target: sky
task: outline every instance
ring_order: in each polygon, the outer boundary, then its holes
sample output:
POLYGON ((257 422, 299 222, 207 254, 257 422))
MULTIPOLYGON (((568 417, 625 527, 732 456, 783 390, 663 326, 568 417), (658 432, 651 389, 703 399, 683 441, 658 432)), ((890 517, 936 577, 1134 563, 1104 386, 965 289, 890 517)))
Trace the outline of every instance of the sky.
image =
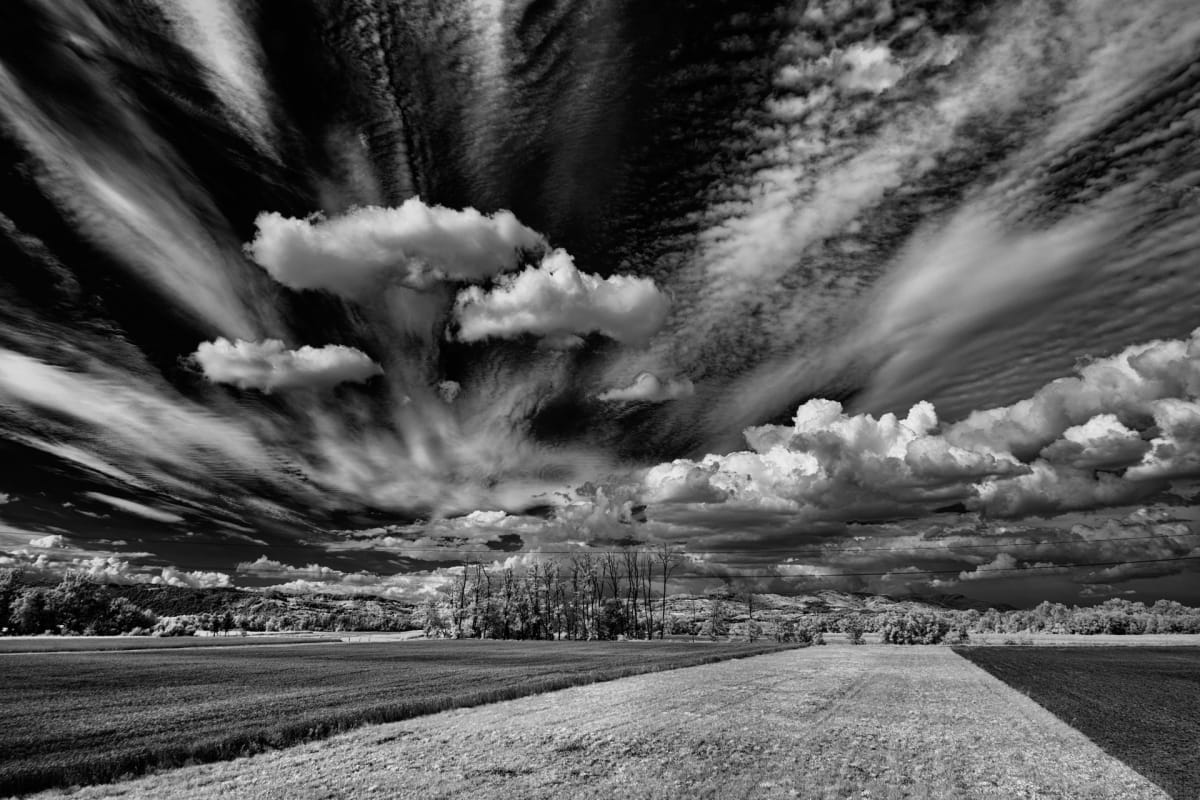
POLYGON ((50 577, 80 569, 106 581, 417 598, 434 594, 465 561, 512 567, 632 546, 672 546, 686 555, 670 590, 699 593, 720 586, 785 595, 830 590, 967 599, 999 605, 1173 599, 1200 605, 1200 13, 1190 0, 1031 1, 522 0, 138 0, 6 0, 0 16, 0 565, 50 577))

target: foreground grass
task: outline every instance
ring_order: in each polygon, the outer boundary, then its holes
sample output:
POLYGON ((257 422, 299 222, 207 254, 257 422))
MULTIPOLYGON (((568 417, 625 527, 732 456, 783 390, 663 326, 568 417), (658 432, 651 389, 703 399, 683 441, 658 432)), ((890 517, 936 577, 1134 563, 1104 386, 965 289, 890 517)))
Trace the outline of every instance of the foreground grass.
POLYGON ((747 797, 756 800, 1018 800, 1167 800, 1163 792, 1045 709, 946 648, 830 645, 635 677, 359 729, 326 739, 236 760, 197 765, 114 784, 46 794, 76 800, 159 800, 163 797, 314 800, 342 797, 358 800, 496 798, 531 800, 724 800, 747 797))
POLYGON ((452 708, 464 707, 647 672, 714 662, 778 650, 780 646, 665 642, 614 643, 465 641, 370 644, 316 644, 293 648, 192 649, 179 651, 0 655, 0 708, 4 708, 4 723, 0 728, 0 795, 23 793, 49 787, 109 781, 153 769, 225 759, 318 738, 366 724, 400 720, 452 708))
POLYGON ((1178 798, 1200 798, 1200 650, 1189 648, 999 648, 963 648, 957 652, 1020 691, 1087 735, 1107 752, 1126 762, 1178 798))

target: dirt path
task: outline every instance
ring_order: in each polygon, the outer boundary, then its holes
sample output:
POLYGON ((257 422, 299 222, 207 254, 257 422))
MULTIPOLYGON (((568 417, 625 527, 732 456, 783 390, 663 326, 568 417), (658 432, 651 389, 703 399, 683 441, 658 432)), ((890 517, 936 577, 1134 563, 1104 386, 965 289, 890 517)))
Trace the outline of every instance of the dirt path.
POLYGON ((934 647, 827 646, 647 675, 363 729, 325 741, 236 761, 190 767, 113 786, 92 787, 73 793, 72 797, 196 797, 279 798, 394 797, 619 798, 1076 798, 1127 800, 1166 797, 1161 791, 1037 705, 948 650, 934 647))

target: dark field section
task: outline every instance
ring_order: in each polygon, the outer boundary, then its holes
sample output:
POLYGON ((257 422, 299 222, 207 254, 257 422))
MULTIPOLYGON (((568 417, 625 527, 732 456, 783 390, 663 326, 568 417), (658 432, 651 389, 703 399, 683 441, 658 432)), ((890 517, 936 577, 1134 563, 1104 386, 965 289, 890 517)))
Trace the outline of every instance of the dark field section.
POLYGON ((215 647, 261 647, 265 646, 325 643, 338 640, 336 636, 321 636, 298 637, 290 636, 268 637, 116 637, 77 637, 0 638, 0 655, 20 653, 89 652, 176 649, 215 647))
POLYGON ((777 645, 743 645, 678 642, 511 642, 447 641, 194 649, 182 650, 0 655, 0 796, 54 786, 101 782, 155 768, 222 759, 320 737, 371 722, 383 722, 650 671, 700 664, 782 649, 777 645))
POLYGON ((958 653, 1025 694, 1092 739, 1105 750, 1151 779, 1174 797, 1189 800, 1200 798, 1200 652, 1193 648, 1151 647, 1081 648, 1021 648, 981 647, 956 649, 958 653))

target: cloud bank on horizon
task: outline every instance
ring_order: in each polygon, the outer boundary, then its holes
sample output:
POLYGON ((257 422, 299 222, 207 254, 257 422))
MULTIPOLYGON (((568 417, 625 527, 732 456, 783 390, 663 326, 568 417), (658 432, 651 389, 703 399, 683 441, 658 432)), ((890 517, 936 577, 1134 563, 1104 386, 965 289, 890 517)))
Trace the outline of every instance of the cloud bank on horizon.
POLYGON ((76 6, 21 0, 6 13, 13 36, 0 41, 0 153, 13 179, 0 188, 0 246, 9 269, 0 282, 0 446, 10 470, 0 488, 0 564, 48 573, 80 568, 106 580, 194 585, 282 585, 289 591, 410 594, 432 590, 467 558, 519 565, 637 543, 676 545, 690 554, 676 588, 738 580, 769 590, 960 591, 989 599, 1157 594, 1200 601, 1192 582, 1200 560, 1200 139, 1196 138, 1200 15, 1186 0, 991 4, 825 3, 617 9, 600 2, 515 3, 485 26, 467 4, 449 16, 417 0, 389 15, 302 1, 285 20, 271 4, 218 1, 203 13, 163 0, 139 16, 115 1, 76 6))

